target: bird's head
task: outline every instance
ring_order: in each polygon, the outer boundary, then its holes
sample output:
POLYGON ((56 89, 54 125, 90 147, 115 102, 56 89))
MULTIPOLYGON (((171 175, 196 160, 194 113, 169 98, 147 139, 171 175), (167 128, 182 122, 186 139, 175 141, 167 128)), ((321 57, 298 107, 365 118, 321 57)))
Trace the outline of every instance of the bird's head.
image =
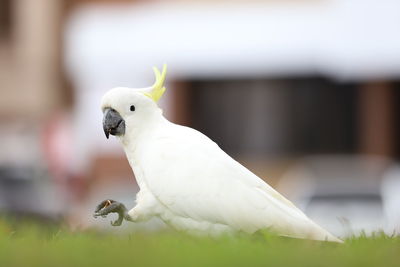
POLYGON ((103 112, 103 128, 106 136, 108 139, 110 134, 116 136, 124 136, 126 131, 135 131, 135 129, 140 129, 150 121, 155 116, 161 113, 157 105, 157 103, 165 91, 164 83, 166 75, 166 66, 164 64, 162 74, 157 68, 153 68, 156 76, 156 81, 154 85, 150 87, 137 89, 122 87, 113 88, 104 95, 101 102, 101 108, 103 112))

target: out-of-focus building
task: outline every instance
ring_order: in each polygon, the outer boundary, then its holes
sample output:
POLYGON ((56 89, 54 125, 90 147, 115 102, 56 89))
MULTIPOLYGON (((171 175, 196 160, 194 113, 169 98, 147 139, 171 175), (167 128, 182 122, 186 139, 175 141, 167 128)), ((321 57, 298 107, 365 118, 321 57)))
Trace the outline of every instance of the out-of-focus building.
MULTIPOLYGON (((396 138, 400 132, 400 82, 400 36, 398 32, 400 4, 395 0, 371 1, 320 0, 316 1, 138 1, 84 0, 62 1, 39 0, 33 1, 0 1, 0 84, 2 91, 0 110, 1 128, 7 129, 7 137, 0 141, 19 143, 20 149, 13 151, 14 164, 24 155, 30 165, 38 166, 38 162, 74 207, 76 201, 81 209, 72 211, 71 221, 94 224, 89 214, 94 204, 107 197, 130 201, 137 190, 132 174, 121 148, 114 139, 106 140, 103 135, 99 102, 103 93, 115 86, 144 87, 153 83, 152 67, 168 63, 167 92, 161 103, 165 114, 170 120, 196 128, 209 136, 230 154, 272 185, 277 185, 281 177, 296 168, 297 161, 308 155, 326 155, 332 165, 340 167, 331 155, 343 155, 357 158, 359 154, 374 154, 397 160, 400 156, 400 143, 396 138), (28 158, 24 147, 36 147, 28 158)), ((8 145, 8 150, 0 155, 7 166, 13 145, 8 145)), ((330 173, 325 176, 332 180, 335 175, 330 173)), ((311 166, 319 165, 319 159, 311 166)))
MULTIPOLYGON (((258 157, 320 153, 372 153, 391 156, 399 153, 395 136, 397 92, 399 71, 399 39, 396 34, 396 1, 350 3, 338 1, 308 1, 277 3, 273 1, 225 2, 192 1, 188 3, 165 1, 124 5, 86 5, 71 13, 65 31, 66 66, 76 88, 77 106, 76 129, 86 124, 89 118, 101 119, 101 114, 95 110, 102 94, 111 87, 121 85, 142 87, 152 83, 151 66, 169 62, 169 80, 172 88, 163 103, 167 116, 173 120, 203 130, 230 152, 240 156, 246 155, 258 157), (358 12, 362 4, 363 12, 358 12)), ((80 156, 87 159, 90 148, 103 149, 108 153, 122 153, 117 144, 101 143, 100 125, 93 119, 92 132, 78 133, 80 156)), ((78 162, 84 165, 80 157, 78 162)))

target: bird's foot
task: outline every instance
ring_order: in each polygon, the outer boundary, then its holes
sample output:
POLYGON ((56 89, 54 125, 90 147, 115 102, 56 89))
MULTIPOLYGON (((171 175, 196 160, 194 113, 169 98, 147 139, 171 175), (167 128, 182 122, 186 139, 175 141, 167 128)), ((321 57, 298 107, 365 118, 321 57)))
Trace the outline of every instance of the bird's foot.
POLYGON ((114 221, 111 221, 111 225, 116 226, 120 226, 122 223, 123 219, 128 217, 126 216, 128 216, 126 207, 121 203, 117 201, 109 199, 103 201, 98 205, 97 206, 93 215, 95 219, 99 216, 105 217, 110 213, 118 213, 118 219, 114 221))

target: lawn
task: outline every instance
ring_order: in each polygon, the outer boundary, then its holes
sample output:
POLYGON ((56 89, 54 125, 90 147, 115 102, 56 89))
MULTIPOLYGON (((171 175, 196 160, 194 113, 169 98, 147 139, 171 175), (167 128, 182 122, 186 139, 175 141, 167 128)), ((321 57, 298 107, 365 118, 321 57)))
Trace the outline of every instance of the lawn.
POLYGON ((195 237, 173 232, 143 233, 137 233, 124 236, 93 231, 71 232, 59 226, 50 226, 42 227, 37 224, 30 224, 16 225, 8 222, 0 221, 0 266, 172 266, 298 266, 400 266, 400 237, 389 237, 382 234, 367 238, 363 237, 351 238, 340 244, 283 238, 263 233, 259 233, 253 236, 243 235, 223 237, 217 239, 195 237))

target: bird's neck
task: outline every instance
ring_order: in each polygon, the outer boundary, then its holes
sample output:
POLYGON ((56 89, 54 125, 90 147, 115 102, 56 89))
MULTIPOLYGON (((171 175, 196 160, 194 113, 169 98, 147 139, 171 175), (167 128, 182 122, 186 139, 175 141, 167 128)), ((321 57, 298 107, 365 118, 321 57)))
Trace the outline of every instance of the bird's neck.
POLYGON ((120 140, 126 152, 129 151, 134 154, 140 148, 138 147, 144 146, 148 143, 164 129, 171 123, 162 115, 161 109, 160 112, 153 114, 146 119, 146 127, 143 127, 143 125, 139 125, 138 127, 133 127, 127 131, 123 137, 122 136, 120 140))
POLYGON ((133 128, 131 132, 128 131, 123 138, 120 139, 129 163, 134 172, 137 182, 140 188, 144 187, 143 186, 143 182, 144 172, 142 168, 141 160, 143 160, 143 155, 147 152, 149 147, 152 143, 163 131, 170 123, 160 112, 160 115, 156 117, 151 118, 151 121, 148 121, 146 128, 135 132, 133 128))

